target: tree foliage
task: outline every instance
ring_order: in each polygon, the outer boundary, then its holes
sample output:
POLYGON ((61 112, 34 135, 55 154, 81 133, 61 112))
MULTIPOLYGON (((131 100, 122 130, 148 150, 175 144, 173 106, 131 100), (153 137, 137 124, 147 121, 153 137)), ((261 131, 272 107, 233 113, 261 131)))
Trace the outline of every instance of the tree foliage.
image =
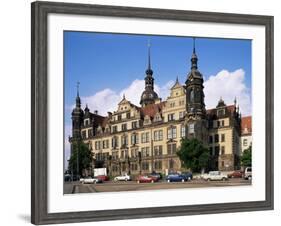
POLYGON ((89 169, 91 165, 93 157, 93 154, 88 146, 84 143, 80 141, 78 142, 73 143, 73 147, 71 156, 70 157, 68 168, 74 175, 81 175, 83 171, 84 170, 89 169), (77 173, 77 156, 78 158, 78 164, 79 168, 77 173))
POLYGON ((249 168, 252 164, 252 146, 250 145, 248 149, 245 149, 241 157, 241 165, 246 167, 248 166, 249 168))
POLYGON ((199 172, 207 167, 208 167, 209 160, 210 156, 209 151, 197 138, 190 139, 185 138, 181 140, 181 146, 179 150, 178 149, 177 154, 182 162, 184 167, 186 168, 190 168, 193 172, 199 172))

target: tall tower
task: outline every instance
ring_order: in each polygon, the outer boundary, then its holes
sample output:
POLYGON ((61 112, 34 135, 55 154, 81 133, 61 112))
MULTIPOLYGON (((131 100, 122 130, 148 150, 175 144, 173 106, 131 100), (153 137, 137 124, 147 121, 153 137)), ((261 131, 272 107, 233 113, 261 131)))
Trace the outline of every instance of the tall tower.
POLYGON ((81 128, 83 121, 83 116, 84 114, 82 109, 81 108, 81 100, 79 94, 79 82, 77 82, 77 92, 76 101, 76 105, 72 112, 72 137, 73 141, 77 141, 81 139, 81 128))
POLYGON ((142 94, 141 97, 140 103, 142 107, 146 106, 146 105, 155 103, 155 100, 158 99, 158 95, 157 94, 154 90, 154 84, 153 71, 151 68, 150 51, 150 42, 148 45, 148 67, 146 71, 145 84, 145 89, 142 94))
POLYGON ((186 83, 185 81, 186 87, 185 85, 186 91, 186 108, 187 116, 186 120, 187 128, 187 136, 190 138, 196 138, 202 141, 203 143, 207 143, 207 127, 206 112, 204 100, 204 93, 203 88, 204 90, 203 82, 204 82, 202 74, 198 71, 198 58, 196 54, 195 45, 195 37, 193 40, 193 53, 191 59, 191 71, 188 73, 186 83))

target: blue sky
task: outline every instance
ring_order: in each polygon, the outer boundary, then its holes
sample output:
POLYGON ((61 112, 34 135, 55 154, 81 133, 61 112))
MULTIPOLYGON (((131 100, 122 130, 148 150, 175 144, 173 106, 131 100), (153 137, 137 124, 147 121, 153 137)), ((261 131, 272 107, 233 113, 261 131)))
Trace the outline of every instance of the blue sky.
MULTIPOLYGON (((64 63, 65 95, 65 114, 66 136, 68 135, 71 123, 71 109, 75 103, 76 89, 76 82, 80 81, 80 93, 83 109, 87 101, 91 111, 98 110, 101 114, 105 114, 109 110, 116 110, 117 104, 122 98, 123 93, 126 93, 126 98, 136 104, 138 104, 141 92, 144 86, 145 71, 147 67, 148 45, 148 40, 151 44, 151 63, 154 74, 156 90, 159 96, 164 98, 169 94, 169 89, 178 75, 180 83, 184 83, 190 68, 190 59, 193 48, 193 37, 188 37, 136 35, 101 33, 64 31, 64 63)), ((204 75, 205 101, 207 108, 215 107, 218 100, 221 96, 227 104, 232 104, 236 95, 243 116, 251 114, 251 40, 218 39, 214 38, 202 38, 196 37, 196 52, 199 59, 198 64, 200 72, 204 75)))

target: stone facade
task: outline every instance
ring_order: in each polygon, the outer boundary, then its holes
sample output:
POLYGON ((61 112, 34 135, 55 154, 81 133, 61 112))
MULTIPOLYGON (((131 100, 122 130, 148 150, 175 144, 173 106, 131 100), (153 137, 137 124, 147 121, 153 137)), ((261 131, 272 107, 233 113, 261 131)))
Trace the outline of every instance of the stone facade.
POLYGON ((150 54, 145 80, 145 89, 140 99, 141 106, 133 105, 124 95, 115 112, 108 112, 108 116, 101 116, 96 112, 92 113, 88 107, 82 110, 79 94, 77 92, 76 106, 72 113, 73 129, 72 137, 69 140, 71 144, 77 140, 81 139, 88 144, 91 149, 94 153, 93 167, 99 168, 106 167, 109 175, 118 175, 125 172, 133 175, 150 173, 154 171, 166 174, 171 171, 182 171, 181 163, 176 154, 177 149, 179 148, 181 139, 186 137, 189 138, 195 137, 200 140, 209 148, 211 156, 209 170, 232 170, 239 167, 241 119, 241 115, 236 106, 236 101, 231 106, 226 106, 223 100, 220 99, 216 108, 205 110, 204 95, 203 77, 198 70, 197 63, 198 59, 194 49, 191 60, 191 69, 187 76, 186 85, 181 85, 177 79, 175 84, 170 88, 170 94, 166 100, 162 101, 158 96, 154 90, 154 82, 153 73, 150 63, 150 54))

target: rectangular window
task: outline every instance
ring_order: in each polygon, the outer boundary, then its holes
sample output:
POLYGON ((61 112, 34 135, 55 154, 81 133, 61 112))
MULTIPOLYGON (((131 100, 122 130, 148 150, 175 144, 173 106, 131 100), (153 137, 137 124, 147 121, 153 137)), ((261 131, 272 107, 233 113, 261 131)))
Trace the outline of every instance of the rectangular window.
POLYGON ((181 127, 181 137, 186 137, 186 128, 183 124, 181 127))
POLYGON ((127 146, 128 144, 128 137, 129 136, 125 135, 121 137, 121 145, 123 146, 127 146))
POLYGON ((210 144, 213 143, 213 136, 211 134, 209 137, 209 142, 210 144))
POLYGON ((135 133, 131 135, 131 144, 133 145, 138 144, 138 134, 135 134, 135 133))
POLYGON ((154 164, 154 168, 157 170, 162 170, 162 161, 155 161, 154 164))
POLYGON ((135 158, 138 157, 138 149, 132 149, 131 152, 131 157, 135 158))
POLYGON ((162 145, 158 145, 160 146, 154 146, 154 155, 157 156, 161 156, 163 154, 162 149, 162 145))
POLYGON ((175 143, 173 144, 168 144, 167 147, 167 151, 169 155, 177 153, 176 152, 176 144, 175 143))
POLYGON ((135 122, 132 122, 132 129, 136 129, 137 127, 137 121, 133 121, 135 122))
POLYGON ((220 121, 217 121, 217 127, 220 127, 220 121))
POLYGON ((117 126, 113 126, 112 129, 114 133, 117 132, 117 126))
POLYGON ((154 141, 159 141, 163 140, 163 130, 157 130, 159 131, 154 131, 154 141))
POLYGON ((221 126, 224 127, 224 120, 221 121, 221 126))
POLYGON ((142 157, 145 157, 150 156, 150 148, 149 147, 145 147, 141 149, 141 151, 142 157))
POLYGON ((112 148, 114 148, 118 147, 118 137, 113 137, 112 140, 112 148))
POLYGON ((122 115, 120 113, 118 116, 118 120, 119 122, 122 118, 122 115))
POLYGON ((168 114, 168 121, 173 121, 174 119, 174 114, 168 114))
POLYGON ((148 143, 149 141, 149 132, 144 132, 146 133, 142 133, 141 136, 142 143, 148 143))
POLYGON ((215 134, 215 143, 218 143, 219 141, 219 135, 217 134, 215 134))
POLYGON ((142 165, 142 170, 149 170, 149 163, 147 162, 143 162, 142 165))
POLYGON ((127 124, 122 124, 122 131, 126 131, 127 129, 127 124))
POLYGON ((221 142, 225 142, 225 134, 221 134, 221 142))
POLYGON ((172 139, 176 138, 176 127, 170 127, 169 129, 168 127, 168 132, 167 137, 168 139, 172 139))
POLYGON ((221 146, 221 155, 225 155, 225 146, 221 146))
POLYGON ((88 131, 88 136, 89 138, 93 137, 93 131, 94 130, 90 129, 88 131))
POLYGON ((126 114, 127 119, 131 118, 130 117, 130 112, 126 114))

